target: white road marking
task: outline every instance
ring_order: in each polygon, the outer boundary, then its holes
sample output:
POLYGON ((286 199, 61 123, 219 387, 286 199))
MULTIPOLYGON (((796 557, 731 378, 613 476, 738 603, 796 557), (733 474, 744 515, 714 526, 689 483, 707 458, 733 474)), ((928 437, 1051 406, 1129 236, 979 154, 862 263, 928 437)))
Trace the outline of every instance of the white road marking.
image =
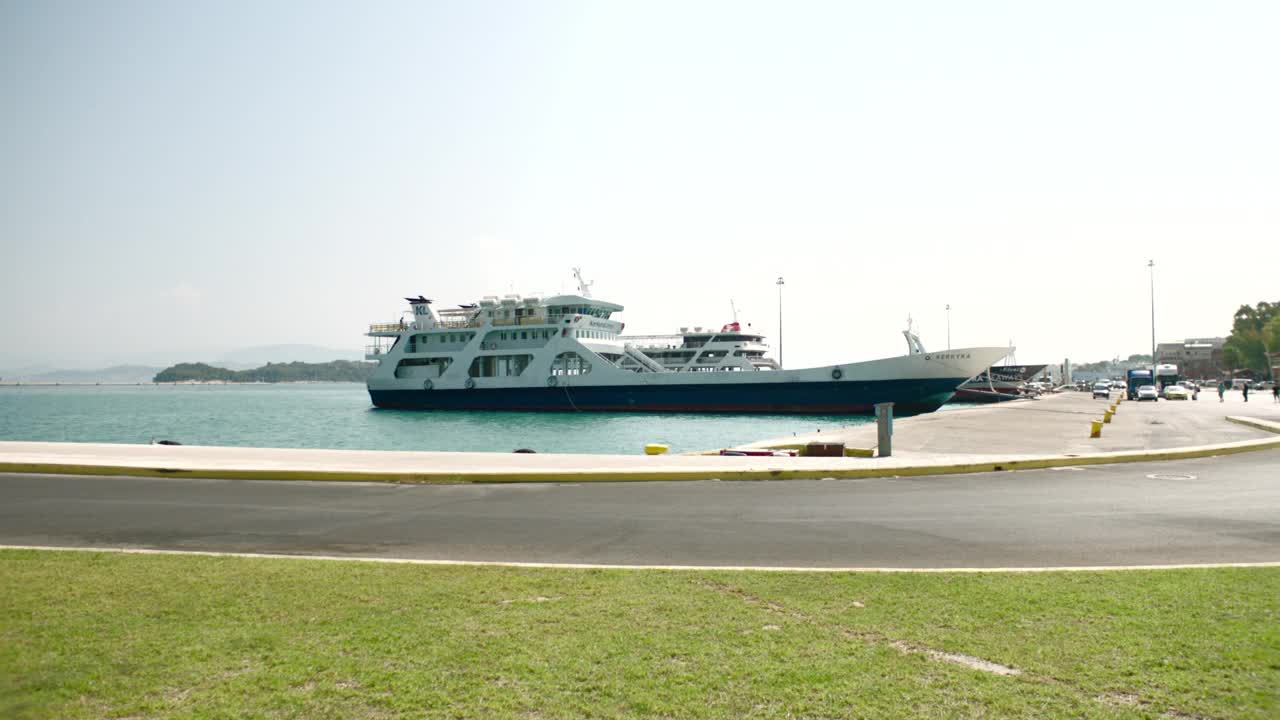
POLYGON ((312 560, 418 565, 570 569, 698 571, 796 572, 835 573, 863 572, 868 573, 1015 573, 1195 569, 1232 568, 1261 568, 1280 567, 1280 561, 1232 563, 1102 566, 921 568, 865 567, 791 567, 755 566, 643 565, 493 561, 473 561, 343 556, 172 550, 140 548, 0 545, 0 550, 28 550, 94 552, 149 555, 184 555, 265 559, 312 560))

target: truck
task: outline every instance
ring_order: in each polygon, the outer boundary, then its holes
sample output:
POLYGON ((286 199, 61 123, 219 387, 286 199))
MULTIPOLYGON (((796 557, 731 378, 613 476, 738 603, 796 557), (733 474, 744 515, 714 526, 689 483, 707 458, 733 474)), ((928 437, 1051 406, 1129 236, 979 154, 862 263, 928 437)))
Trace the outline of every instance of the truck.
POLYGON ((1158 364, 1155 370, 1155 378, 1157 390, 1163 394, 1164 388, 1170 385, 1176 384, 1180 379, 1179 373, 1177 365, 1171 364, 1158 364))
POLYGON ((1153 374, 1151 370, 1145 369, 1129 369, 1126 374, 1126 395, 1128 400, 1137 400, 1137 389, 1143 385, 1154 385, 1153 374))

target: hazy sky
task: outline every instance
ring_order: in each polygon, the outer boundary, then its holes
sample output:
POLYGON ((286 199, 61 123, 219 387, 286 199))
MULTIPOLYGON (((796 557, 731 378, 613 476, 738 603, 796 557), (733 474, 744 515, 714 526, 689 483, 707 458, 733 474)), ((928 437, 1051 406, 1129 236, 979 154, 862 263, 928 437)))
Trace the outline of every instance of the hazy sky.
POLYGON ((1019 361, 1094 360, 1151 348, 1147 258, 1156 258, 1156 322, 1160 341, 1226 334, 1235 307, 1280 296, 1280 2, 930 3, 556 2, 0 2, 0 368, 33 363, 92 366, 134 359, 189 359, 251 345, 297 343, 359 348, 368 322, 397 318, 405 295, 423 293, 445 304, 471 302, 485 294, 571 291, 570 266, 581 265, 598 296, 623 304, 628 331, 655 332, 726 323, 734 299, 743 322, 776 337, 778 275, 785 276, 785 359, 789 367, 901 354, 907 314, 914 316, 929 347, 945 347, 949 302, 952 346, 1017 344, 1019 361))

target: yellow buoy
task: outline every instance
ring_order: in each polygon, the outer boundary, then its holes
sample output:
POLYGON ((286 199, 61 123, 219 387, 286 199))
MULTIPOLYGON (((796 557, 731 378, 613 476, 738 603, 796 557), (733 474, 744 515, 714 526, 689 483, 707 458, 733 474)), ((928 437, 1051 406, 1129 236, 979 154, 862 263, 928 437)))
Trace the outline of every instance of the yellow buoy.
POLYGON ((658 455, 666 453, 669 449, 669 445, 658 443, 650 443, 645 445, 644 450, 646 455, 658 455))

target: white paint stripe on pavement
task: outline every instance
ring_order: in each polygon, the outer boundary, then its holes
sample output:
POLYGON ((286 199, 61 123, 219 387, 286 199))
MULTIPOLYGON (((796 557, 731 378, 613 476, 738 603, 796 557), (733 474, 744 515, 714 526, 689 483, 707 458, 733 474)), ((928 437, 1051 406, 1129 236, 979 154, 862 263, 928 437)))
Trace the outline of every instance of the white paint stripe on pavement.
POLYGON ((98 552, 149 555, 184 555, 265 559, 312 560, 440 566, 506 567, 518 568, 635 570, 782 572, 850 573, 854 572, 877 573, 1013 573, 1196 569, 1280 567, 1280 561, 1231 563, 1202 563, 1155 565, 1021 567, 913 568, 871 567, 796 567, 748 566, 647 565, 472 561, 350 556, 304 555, 149 549, 145 548, 41 546, 0 544, 0 550, 24 550, 98 552))

